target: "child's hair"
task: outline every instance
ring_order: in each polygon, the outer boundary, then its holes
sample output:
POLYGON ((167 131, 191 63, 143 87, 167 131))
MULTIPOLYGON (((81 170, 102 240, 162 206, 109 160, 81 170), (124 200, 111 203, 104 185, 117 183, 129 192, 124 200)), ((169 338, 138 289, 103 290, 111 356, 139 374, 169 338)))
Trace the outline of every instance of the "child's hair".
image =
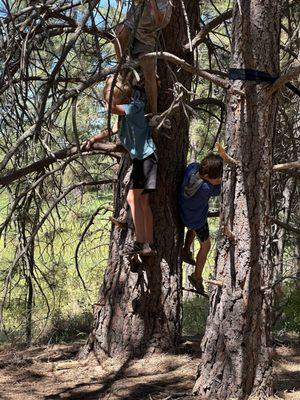
MULTIPOLYGON (((129 82, 124 80, 124 79, 119 75, 116 80, 113 89, 113 98, 116 97, 121 101, 123 101, 131 98, 132 94, 132 88, 129 82)), ((110 94, 111 91, 114 78, 115 77, 111 76, 106 79, 105 84, 103 90, 103 96, 104 100, 108 103, 109 102, 110 94)))
POLYGON ((212 154, 214 153, 210 153, 201 161, 200 166, 199 173, 203 175, 208 175, 208 177, 212 179, 216 179, 222 177, 223 169, 223 160, 220 155, 212 154))

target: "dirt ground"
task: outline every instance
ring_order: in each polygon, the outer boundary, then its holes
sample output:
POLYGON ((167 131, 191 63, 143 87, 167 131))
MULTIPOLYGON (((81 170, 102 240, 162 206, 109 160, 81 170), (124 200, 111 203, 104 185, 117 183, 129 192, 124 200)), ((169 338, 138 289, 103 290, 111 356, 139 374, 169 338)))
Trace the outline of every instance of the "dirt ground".
MULTIPOLYGON (((85 361, 76 361, 76 355, 83 343, 77 343, 70 345, 59 345, 34 347, 24 350, 17 350, 7 346, 0 348, 0 400, 42 400, 50 399, 87 400, 155 400, 192 399, 191 392, 194 383, 197 366, 199 362, 199 343, 195 341, 189 341, 184 344, 177 355, 166 354, 149 356, 141 360, 129 362, 121 359, 109 359, 101 363, 93 354, 85 361)), ((275 395, 272 399, 300 400, 300 348, 282 346, 276 348, 275 370, 276 374, 275 395)))

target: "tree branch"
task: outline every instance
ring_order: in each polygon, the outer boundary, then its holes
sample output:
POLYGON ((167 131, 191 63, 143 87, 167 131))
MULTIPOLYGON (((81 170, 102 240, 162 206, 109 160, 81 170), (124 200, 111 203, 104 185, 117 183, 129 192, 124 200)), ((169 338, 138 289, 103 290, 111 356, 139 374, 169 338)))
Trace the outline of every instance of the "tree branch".
POLYGON ((194 75, 197 75, 216 84, 217 85, 223 87, 224 89, 241 96, 244 96, 244 92, 233 88, 228 79, 223 79, 214 74, 212 74, 203 70, 198 69, 198 68, 191 65, 184 60, 170 53, 166 52, 153 52, 146 54, 139 58, 143 59, 154 58, 162 59, 173 63, 180 66, 181 68, 194 75))
POLYGON ((285 84, 289 82, 295 78, 299 76, 300 72, 300 65, 298 65, 296 66, 276 80, 271 86, 268 92, 268 96, 270 96, 281 89, 285 84))
MULTIPOLYGON (((0 178, 0 186, 6 186, 10 185, 13 181, 17 180, 25 176, 30 173, 42 171, 43 169, 48 167, 52 164, 60 160, 62 160, 77 154, 79 157, 78 146, 72 146, 72 147, 64 149, 52 154, 52 155, 29 165, 16 171, 12 171, 6 175, 0 178)), ((82 153, 84 155, 91 154, 96 151, 101 153, 110 154, 124 152, 125 150, 121 145, 110 143, 98 143, 93 144, 89 150, 82 153)))
POLYGON ((269 219, 277 225, 298 235, 300 235, 300 229, 298 229, 290 225, 279 220, 275 218, 272 217, 269 219))
MULTIPOLYGON (((205 41, 205 39, 209 32, 210 32, 226 20, 231 18, 232 16, 232 9, 229 10, 221 14, 206 25, 202 28, 191 42, 192 48, 192 50, 197 46, 205 41)), ((190 50, 190 43, 187 43, 182 47, 186 50, 190 50)))
POLYGON ((288 170, 295 169, 300 169, 300 161, 296 161, 292 162, 285 163, 279 164, 277 164, 273 166, 273 171, 279 171, 284 172, 288 170))

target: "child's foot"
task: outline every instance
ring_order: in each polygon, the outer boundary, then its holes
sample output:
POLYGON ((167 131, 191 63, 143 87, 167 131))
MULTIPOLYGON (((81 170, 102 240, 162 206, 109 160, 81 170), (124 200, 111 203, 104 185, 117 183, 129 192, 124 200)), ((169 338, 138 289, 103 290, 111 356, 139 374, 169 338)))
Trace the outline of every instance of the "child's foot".
POLYGON ((203 294, 206 295, 205 290, 203 285, 203 281, 201 277, 201 279, 196 279, 194 273, 187 277, 192 285, 197 291, 199 294, 203 294))
POLYGON ((182 260, 188 264, 192 265, 196 265, 196 263, 194 259, 191 251, 187 251, 184 249, 183 249, 181 254, 182 256, 182 260))

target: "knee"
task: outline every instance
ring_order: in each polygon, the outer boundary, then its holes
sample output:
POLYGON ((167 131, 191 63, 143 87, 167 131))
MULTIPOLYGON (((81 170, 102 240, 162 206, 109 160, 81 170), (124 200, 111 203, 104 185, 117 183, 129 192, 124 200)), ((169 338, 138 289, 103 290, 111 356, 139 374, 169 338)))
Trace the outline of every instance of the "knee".
POLYGON ((127 201, 130 207, 134 202, 134 194, 130 191, 129 190, 127 197, 127 201))
POLYGON ((139 201, 139 197, 140 197, 138 194, 131 190, 129 190, 127 197, 127 201, 130 207, 131 206, 135 204, 139 201))

